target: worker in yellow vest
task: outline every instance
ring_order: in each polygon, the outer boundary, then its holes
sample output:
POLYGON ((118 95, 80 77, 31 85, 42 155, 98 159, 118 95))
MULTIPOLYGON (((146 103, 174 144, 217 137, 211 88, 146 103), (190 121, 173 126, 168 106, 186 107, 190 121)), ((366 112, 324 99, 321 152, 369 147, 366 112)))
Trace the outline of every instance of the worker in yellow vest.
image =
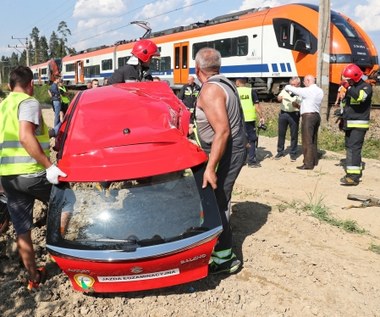
POLYGON ((257 160, 256 156, 257 140, 258 140, 257 133, 257 128, 256 124, 257 120, 257 113, 260 117, 259 121, 260 125, 265 123, 258 97, 256 93, 252 88, 247 86, 247 80, 244 78, 240 78, 236 80, 236 85, 243 111, 246 131, 248 140, 248 167, 261 167, 260 163, 257 160))
POLYGON ((33 74, 29 67, 19 66, 10 73, 9 85, 11 92, 8 97, 1 102, 0 107, 0 170, 1 182, 7 197, 8 210, 17 236, 17 244, 20 256, 29 275, 28 290, 34 290, 43 281, 45 272, 44 268, 37 268, 31 234, 31 230, 33 226, 33 208, 35 199, 45 202, 49 201, 52 184, 58 184, 58 176, 66 177, 66 174, 50 161, 50 141, 48 128, 43 120, 41 106, 33 96, 33 74))

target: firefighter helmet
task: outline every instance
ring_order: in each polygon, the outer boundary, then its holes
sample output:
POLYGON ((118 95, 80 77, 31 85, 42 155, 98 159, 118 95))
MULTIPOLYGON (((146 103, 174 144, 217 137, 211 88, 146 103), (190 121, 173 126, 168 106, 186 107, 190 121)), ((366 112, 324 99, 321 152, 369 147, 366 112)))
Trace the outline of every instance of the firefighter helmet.
POLYGON ((137 42, 136 42, 132 50, 132 54, 145 63, 149 61, 152 56, 160 56, 160 54, 157 45, 153 42, 150 40, 144 39, 137 42))
POLYGON ((355 82, 359 82, 363 75, 363 73, 362 71, 357 65, 353 64, 348 64, 344 69, 342 73, 342 77, 347 80, 351 79, 352 80, 355 82))

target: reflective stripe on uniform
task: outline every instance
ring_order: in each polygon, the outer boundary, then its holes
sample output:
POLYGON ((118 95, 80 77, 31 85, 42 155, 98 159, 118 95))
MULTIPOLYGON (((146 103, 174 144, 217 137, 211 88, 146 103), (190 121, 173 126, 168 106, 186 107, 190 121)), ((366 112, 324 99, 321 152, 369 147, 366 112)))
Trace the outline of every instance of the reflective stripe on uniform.
POLYGON ((351 174, 360 175, 361 174, 362 168, 361 166, 347 166, 346 168, 346 172, 347 174, 351 174))
POLYGON ((369 128, 369 121, 367 120, 347 120, 347 127, 350 128, 369 128))

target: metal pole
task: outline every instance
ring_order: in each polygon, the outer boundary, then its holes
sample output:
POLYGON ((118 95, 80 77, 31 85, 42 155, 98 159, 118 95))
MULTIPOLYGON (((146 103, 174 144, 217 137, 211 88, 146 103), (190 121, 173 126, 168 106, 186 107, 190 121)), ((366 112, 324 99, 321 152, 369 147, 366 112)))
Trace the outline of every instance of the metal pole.
POLYGON ((321 107, 321 115, 322 125, 326 127, 328 116, 329 85, 330 77, 329 79, 330 57, 330 0, 320 0, 319 10, 318 45, 317 77, 317 82, 324 92, 324 96, 321 107))

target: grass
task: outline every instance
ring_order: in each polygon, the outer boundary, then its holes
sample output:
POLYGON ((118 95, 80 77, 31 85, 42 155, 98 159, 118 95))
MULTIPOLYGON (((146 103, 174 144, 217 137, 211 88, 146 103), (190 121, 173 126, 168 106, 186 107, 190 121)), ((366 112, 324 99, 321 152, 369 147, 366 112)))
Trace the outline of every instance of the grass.
POLYGON ((380 245, 377 245, 372 243, 369 248, 369 250, 380 255, 380 245))
POLYGON ((314 194, 308 194, 309 200, 308 202, 301 202, 293 201, 289 203, 285 203, 278 205, 279 212, 283 212, 287 209, 291 209, 296 211, 301 210, 308 213, 315 218, 322 222, 324 222, 341 229, 347 232, 352 233, 362 234, 367 233, 365 229, 359 227, 355 220, 340 220, 334 217, 329 214, 329 209, 323 202, 323 197, 319 197, 318 199, 314 199, 314 194))
MULTIPOLYGON (((323 127, 319 129, 318 140, 318 146, 320 150, 330 151, 340 153, 345 153, 344 137, 344 133, 339 131, 334 130, 334 128, 330 127, 323 127)), ((363 146, 362 153, 363 158, 376 159, 380 158, 380 139, 373 137, 367 137, 365 141, 363 146)), ((278 119, 277 117, 271 118, 266 122, 267 130, 265 131, 260 130, 259 133, 264 136, 271 137, 277 137, 278 133, 278 119)), ((287 140, 290 140, 289 128, 286 137, 287 140)), ((301 132, 299 132, 299 140, 301 140, 301 132)))

